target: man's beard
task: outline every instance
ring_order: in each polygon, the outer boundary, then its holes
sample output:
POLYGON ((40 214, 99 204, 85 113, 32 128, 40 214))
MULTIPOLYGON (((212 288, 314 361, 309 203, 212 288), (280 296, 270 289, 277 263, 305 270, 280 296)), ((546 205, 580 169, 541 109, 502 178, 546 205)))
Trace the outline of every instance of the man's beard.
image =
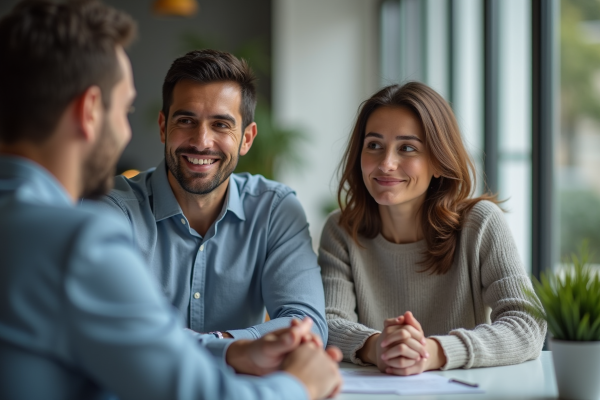
POLYGON ((103 122, 99 137, 95 146, 90 153, 86 162, 83 167, 83 197, 87 199, 97 199, 107 194, 113 188, 114 177, 116 174, 116 163, 119 157, 114 155, 118 150, 115 134, 111 127, 106 117, 103 122))
POLYGON ((198 151, 192 147, 177 149, 174 154, 168 152, 165 145, 165 157, 167 168, 175 178, 181 187, 188 193, 200 195, 208 194, 227 180, 236 168, 239 156, 233 158, 226 164, 223 163, 227 156, 222 152, 210 151, 198 151), (199 156, 218 156, 220 165, 219 168, 212 179, 207 182, 203 180, 208 177, 208 173, 204 173, 192 172, 186 169, 180 162, 182 153, 198 155, 199 156))

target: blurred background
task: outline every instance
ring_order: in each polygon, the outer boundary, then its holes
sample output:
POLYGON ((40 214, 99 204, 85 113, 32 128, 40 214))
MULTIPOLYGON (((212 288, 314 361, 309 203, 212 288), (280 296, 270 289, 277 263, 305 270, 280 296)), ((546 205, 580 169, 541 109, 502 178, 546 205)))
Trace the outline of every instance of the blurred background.
MULTIPOLYGON (((465 140, 478 169, 478 194, 487 188, 499 194, 521 256, 528 271, 538 276, 540 270, 556 267, 587 238, 595 255, 593 261, 600 264, 600 0, 158 0, 105 1, 131 14, 139 23, 140 37, 130 50, 138 96, 130 119, 134 135, 119 164, 119 172, 155 167, 164 155, 157 124, 163 78, 173 59, 192 49, 209 47, 225 50, 247 59, 259 76, 258 137, 249 154, 241 159, 237 171, 257 172, 294 188, 306 211, 316 250, 327 213, 336 208, 337 168, 360 103, 384 85, 411 80, 423 81, 439 91, 451 104, 457 116, 465 140)), ((17 1, 0 0, 0 13, 6 13, 17 1)))

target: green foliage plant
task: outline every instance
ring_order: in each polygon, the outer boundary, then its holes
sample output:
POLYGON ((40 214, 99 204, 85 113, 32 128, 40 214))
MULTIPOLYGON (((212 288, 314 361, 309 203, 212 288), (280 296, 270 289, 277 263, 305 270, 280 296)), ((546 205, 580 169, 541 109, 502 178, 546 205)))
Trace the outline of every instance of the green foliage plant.
POLYGON ((600 272, 594 270, 588 262, 590 256, 586 242, 580 248, 580 256, 571 254, 571 264, 561 273, 541 273, 540 280, 533 278, 534 291, 525 288, 525 290, 533 305, 528 308, 535 317, 547 320, 548 328, 554 339, 569 341, 600 341, 600 272))
POLYGON ((303 132, 295 129, 286 129, 273 122, 272 113, 266 102, 261 103, 260 100, 256 108, 255 117, 258 133, 249 152, 245 155, 240 157, 235 172, 248 172, 252 174, 259 174, 268 179, 277 179, 276 173, 281 164, 285 164, 289 168, 300 169, 303 164, 303 160, 297 148, 308 139, 303 132))

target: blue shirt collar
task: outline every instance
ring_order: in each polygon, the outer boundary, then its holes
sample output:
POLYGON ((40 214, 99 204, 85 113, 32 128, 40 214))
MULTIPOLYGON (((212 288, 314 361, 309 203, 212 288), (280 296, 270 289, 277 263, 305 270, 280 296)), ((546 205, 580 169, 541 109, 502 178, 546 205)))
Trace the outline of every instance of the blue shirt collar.
MULTIPOLYGON (((178 215, 183 215, 181 208, 175 197, 168 180, 165 161, 164 158, 157 167, 150 178, 151 186, 150 194, 153 196, 153 211, 156 221, 158 221, 178 215)), ((245 215, 239 191, 238 185, 233 174, 230 177, 228 190, 226 195, 225 206, 219 215, 218 220, 222 218, 227 211, 232 211, 241 221, 245 220, 245 215)))
POLYGON ((63 185, 58 181, 54 175, 38 164, 28 159, 23 157, 4 155, 0 155, 0 192, 7 190, 13 190, 17 192, 19 196, 25 197, 27 201, 45 204, 62 205, 73 207, 73 202, 63 185))
POLYGON ((164 158, 152 174, 150 181, 150 195, 152 195, 153 200, 153 204, 152 208, 156 221, 160 221, 169 218, 173 216, 182 214, 181 208, 175 197, 168 180, 164 158))
POLYGON ((246 219, 241 197, 239 190, 238 183, 235 178, 234 174, 231 174, 229 181, 229 189, 227 193, 227 197, 226 202, 228 210, 233 212, 239 219, 243 221, 246 219))

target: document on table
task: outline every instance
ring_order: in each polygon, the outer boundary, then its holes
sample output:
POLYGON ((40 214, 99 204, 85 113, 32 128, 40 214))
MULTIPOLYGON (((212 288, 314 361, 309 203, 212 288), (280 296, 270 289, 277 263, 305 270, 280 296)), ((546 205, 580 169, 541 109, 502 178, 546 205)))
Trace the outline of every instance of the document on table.
POLYGON ((450 381, 450 379, 433 373, 423 373, 418 375, 408 376, 397 376, 384 374, 377 371, 369 370, 342 370, 341 372, 343 379, 342 393, 396 394, 401 395, 455 394, 484 393, 485 391, 481 389, 450 381))

